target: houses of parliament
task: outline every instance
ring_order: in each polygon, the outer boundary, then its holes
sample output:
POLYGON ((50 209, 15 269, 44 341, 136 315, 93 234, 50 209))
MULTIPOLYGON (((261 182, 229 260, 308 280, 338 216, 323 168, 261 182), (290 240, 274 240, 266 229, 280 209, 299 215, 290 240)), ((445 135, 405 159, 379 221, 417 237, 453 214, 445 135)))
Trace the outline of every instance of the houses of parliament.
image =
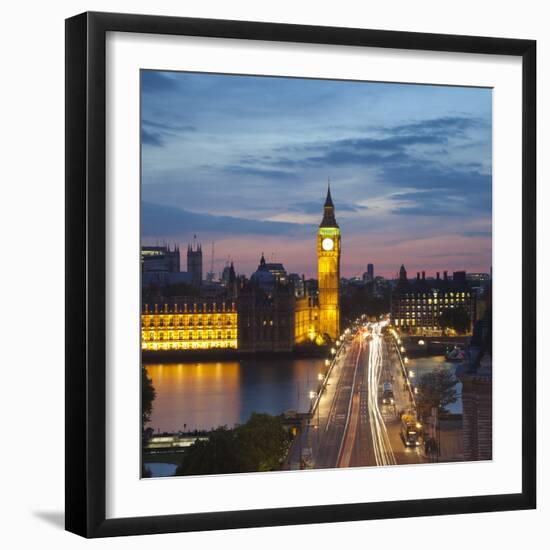
POLYGON ((329 186, 317 235, 318 280, 305 281, 303 276, 287 273, 281 263, 268 263, 262 253, 257 270, 248 278, 236 275, 233 264, 226 266, 219 282, 213 282, 212 274, 202 281, 202 247, 195 242, 187 250, 188 272, 179 272, 179 249, 172 250, 168 247, 142 247, 142 282, 151 290, 142 301, 141 327, 142 335, 142 348, 143 352, 209 350, 233 350, 241 352, 289 352, 301 345, 323 345, 335 341, 340 333, 340 273, 341 237, 329 186), (163 284, 181 285, 193 291, 180 295, 160 291, 163 284))

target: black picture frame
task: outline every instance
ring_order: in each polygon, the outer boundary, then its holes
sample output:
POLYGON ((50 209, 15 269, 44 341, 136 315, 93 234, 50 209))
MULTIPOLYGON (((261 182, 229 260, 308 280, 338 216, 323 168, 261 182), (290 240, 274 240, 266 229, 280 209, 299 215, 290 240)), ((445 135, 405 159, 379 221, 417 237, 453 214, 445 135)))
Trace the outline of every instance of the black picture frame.
POLYGON ((536 206, 536 41, 527 40, 265 23, 106 13, 84 13, 66 20, 66 510, 66 530, 87 537, 95 537, 254 527, 528 509, 536 506, 536 206), (106 519, 106 444, 105 439, 106 407, 106 281, 106 150, 106 35, 109 31, 358 46, 518 56, 522 61, 523 118, 522 123, 522 301, 522 489, 521 493, 453 498, 316 506, 113 519, 106 519))

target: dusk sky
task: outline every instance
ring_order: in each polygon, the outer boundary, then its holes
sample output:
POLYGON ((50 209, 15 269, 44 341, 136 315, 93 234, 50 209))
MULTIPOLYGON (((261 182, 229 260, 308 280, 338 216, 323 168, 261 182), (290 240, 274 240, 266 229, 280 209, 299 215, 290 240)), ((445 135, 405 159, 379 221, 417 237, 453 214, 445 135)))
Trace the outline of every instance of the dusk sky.
POLYGON ((488 89, 321 80, 142 71, 142 243, 180 243, 184 271, 186 247, 195 233, 203 246, 204 273, 210 269, 211 241, 215 241, 215 271, 220 272, 229 257, 235 262, 236 272, 248 275, 256 269, 262 251, 267 259, 282 262, 287 271, 317 278, 316 231, 321 219, 328 178, 342 235, 342 276, 362 275, 369 263, 375 264, 375 274, 393 278, 403 262, 411 276, 424 269, 428 276, 443 270, 489 271, 491 264, 492 140, 492 92, 488 89))

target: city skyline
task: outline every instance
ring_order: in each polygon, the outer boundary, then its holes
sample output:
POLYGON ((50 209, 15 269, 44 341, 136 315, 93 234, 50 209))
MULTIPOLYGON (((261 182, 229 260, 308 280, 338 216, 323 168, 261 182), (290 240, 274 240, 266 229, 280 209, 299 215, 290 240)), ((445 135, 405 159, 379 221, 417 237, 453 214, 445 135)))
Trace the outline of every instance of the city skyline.
POLYGON ((430 273, 451 271, 489 272, 491 261, 491 90, 390 84, 143 71, 142 76, 142 244, 179 243, 182 248, 197 234, 203 245, 205 272, 210 269, 210 242, 216 241, 215 271, 219 273, 229 256, 235 261, 238 273, 250 274, 256 269, 261 252, 286 266, 287 271, 317 277, 316 250, 311 240, 320 221, 328 176, 342 233, 342 277, 359 276, 374 262, 376 274, 393 278, 402 262, 411 273, 424 270, 430 273))

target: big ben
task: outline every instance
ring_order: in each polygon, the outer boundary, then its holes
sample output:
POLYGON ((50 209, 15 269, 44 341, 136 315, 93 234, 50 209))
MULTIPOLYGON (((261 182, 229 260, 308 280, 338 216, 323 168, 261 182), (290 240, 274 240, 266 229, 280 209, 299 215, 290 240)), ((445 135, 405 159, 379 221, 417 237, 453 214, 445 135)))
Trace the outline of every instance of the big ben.
POLYGON ((339 290, 340 278, 340 266, 341 244, 340 230, 335 218, 334 207, 331 196, 329 185, 324 206, 324 214, 318 230, 317 246, 318 258, 319 313, 319 331, 322 336, 326 335, 334 342, 340 334, 340 294, 339 290))

